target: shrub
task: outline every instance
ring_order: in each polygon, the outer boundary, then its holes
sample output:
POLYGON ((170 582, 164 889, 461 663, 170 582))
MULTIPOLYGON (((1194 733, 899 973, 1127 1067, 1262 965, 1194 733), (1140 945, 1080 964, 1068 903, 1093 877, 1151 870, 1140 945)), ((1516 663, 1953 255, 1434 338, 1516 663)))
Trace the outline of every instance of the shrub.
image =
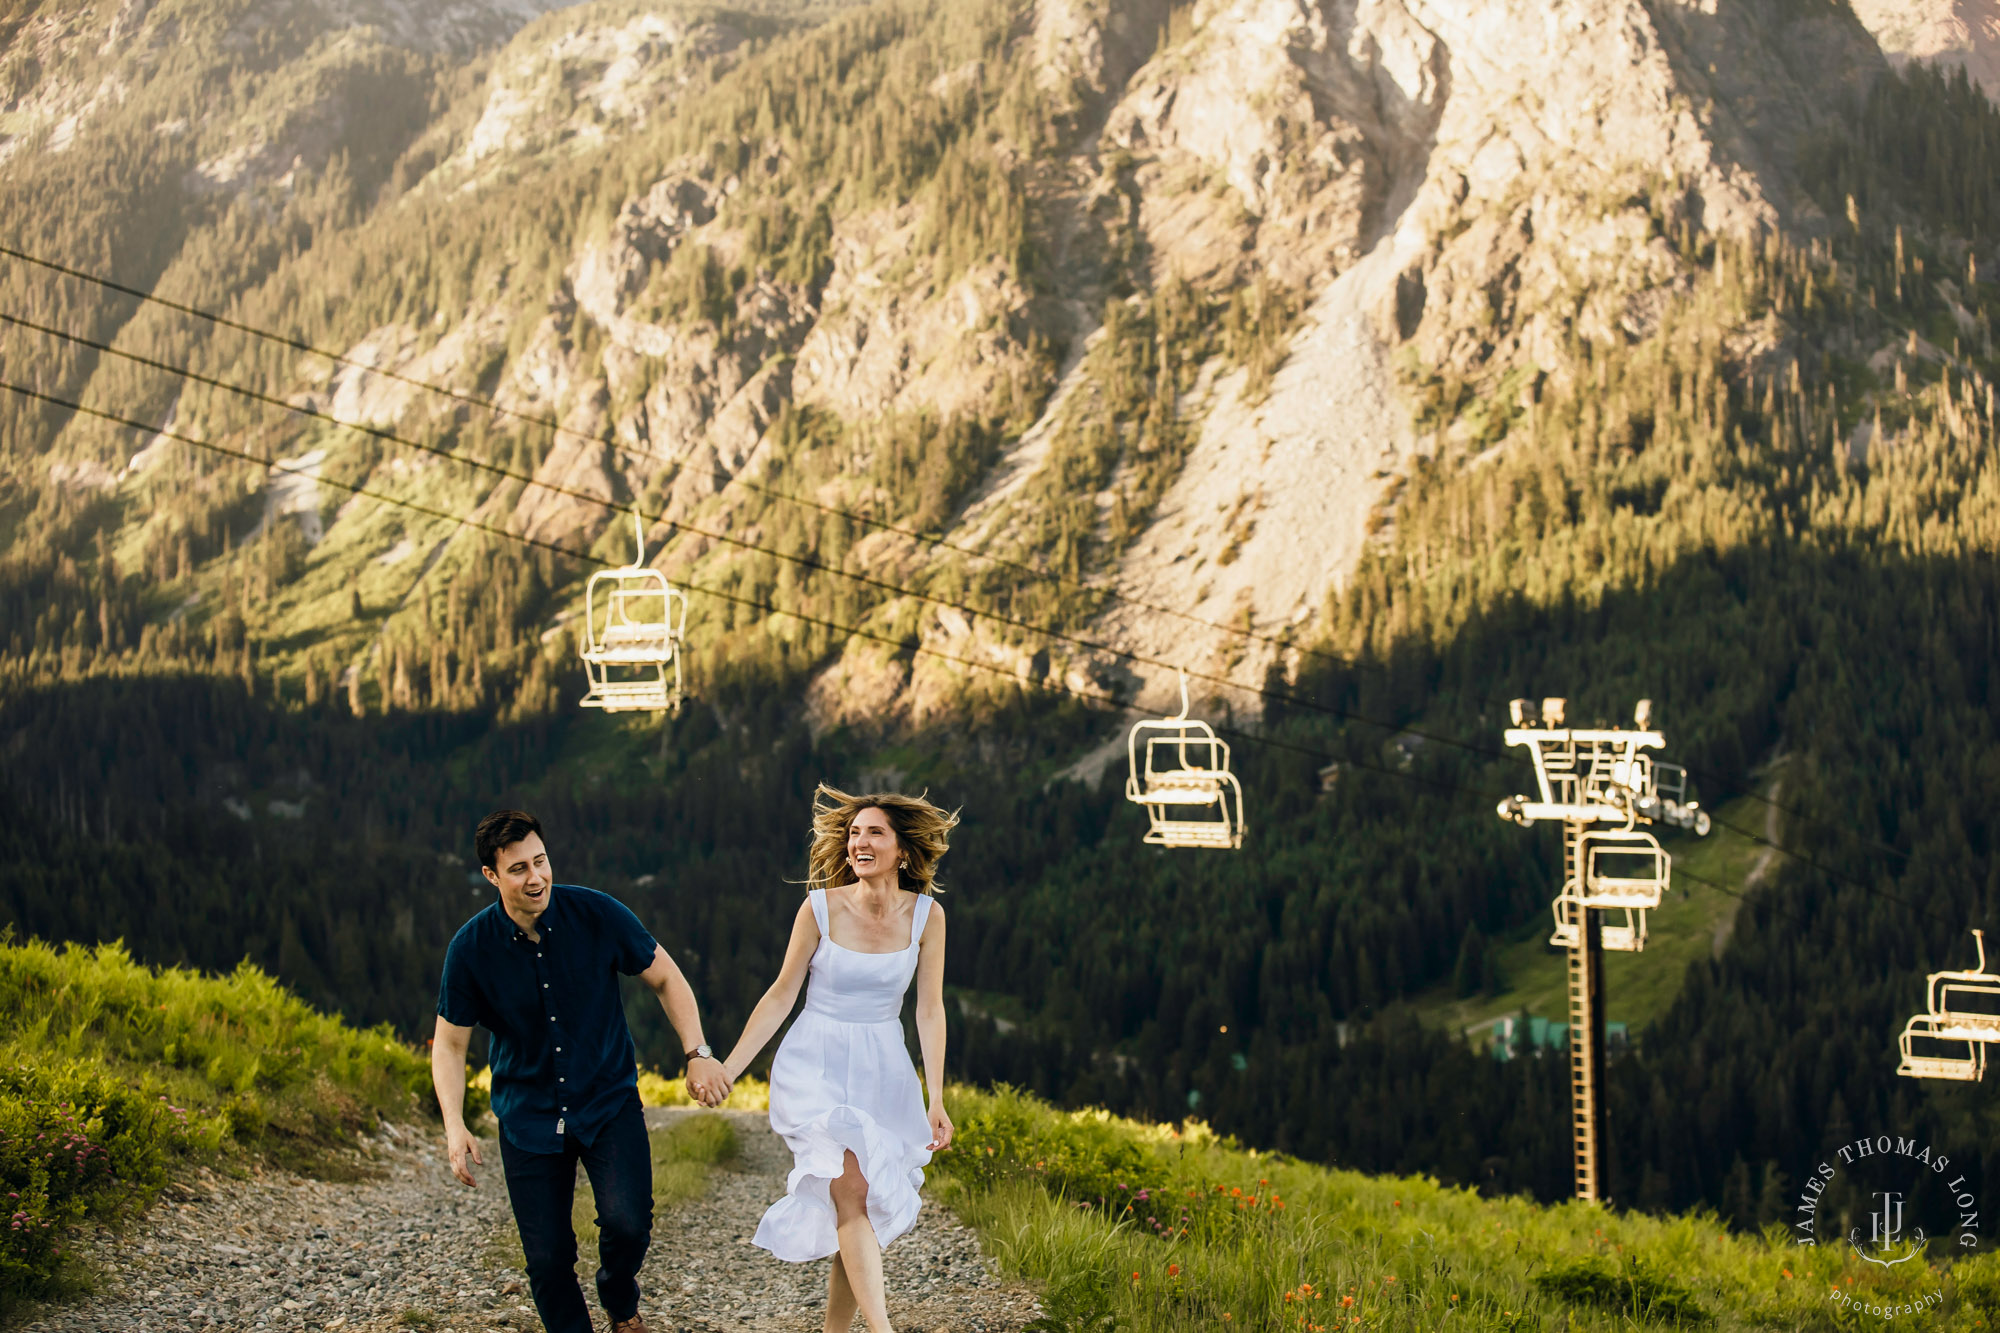
POLYGON ((314 1009, 247 964, 224 978, 140 965, 119 946, 16 944, 0 934, 0 1193, 7 1221, 0 1228, 0 1314, 22 1300, 52 1296, 69 1282, 68 1235, 78 1222, 116 1222, 148 1207, 177 1166, 234 1145, 292 1164, 311 1165, 380 1117, 434 1109, 427 1058, 383 1028, 360 1031, 314 1009))
POLYGON ((6 1222, 0 1229, 0 1309, 21 1299, 48 1296, 62 1269, 70 1226, 85 1220, 115 1221, 145 1208, 166 1183, 171 1162, 188 1154, 214 1150, 222 1135, 220 1121, 195 1117, 163 1096, 152 1097, 75 1061, 42 1065, 16 1060, 0 1072, 0 1195, 4 1195, 6 1222))
POLYGON ((1713 1318, 1686 1288, 1658 1273, 1638 1255, 1623 1255, 1619 1267, 1597 1257, 1567 1261, 1533 1277, 1533 1285, 1544 1294, 1573 1305, 1592 1305, 1631 1315, 1679 1325, 1706 1324, 1713 1318))

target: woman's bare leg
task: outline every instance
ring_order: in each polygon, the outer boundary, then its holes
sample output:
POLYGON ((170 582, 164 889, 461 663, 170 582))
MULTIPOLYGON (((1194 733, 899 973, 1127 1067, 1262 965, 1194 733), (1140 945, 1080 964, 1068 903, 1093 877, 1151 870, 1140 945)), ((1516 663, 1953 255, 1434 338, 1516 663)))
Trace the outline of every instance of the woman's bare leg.
MULTIPOLYGON (((894 1333, 887 1314, 880 1246, 866 1210, 868 1184, 852 1151, 845 1153, 843 1174, 830 1185, 830 1194, 836 1210, 840 1262, 839 1269, 857 1308, 871 1333, 894 1333)), ((834 1312, 829 1302, 829 1327, 834 1312)))
POLYGON ((826 1333, 849 1333, 857 1305, 855 1295, 846 1275, 844 1263, 840 1254, 836 1253, 833 1260, 830 1276, 824 1327, 826 1333))

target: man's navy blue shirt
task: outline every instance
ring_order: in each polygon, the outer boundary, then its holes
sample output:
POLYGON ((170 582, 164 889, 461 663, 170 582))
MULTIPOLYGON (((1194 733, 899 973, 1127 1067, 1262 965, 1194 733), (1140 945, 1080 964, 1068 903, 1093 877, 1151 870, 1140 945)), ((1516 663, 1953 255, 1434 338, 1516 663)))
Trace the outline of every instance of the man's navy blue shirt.
POLYGON ((446 953, 437 1012, 451 1024, 489 1029, 493 1109, 505 1136, 519 1149, 535 1153, 561 1152, 567 1138, 587 1146, 636 1092, 636 1057, 620 997, 617 975, 641 973, 653 961, 657 942, 629 909, 607 894, 575 885, 555 885, 538 924, 539 943, 518 928, 498 901, 471 918, 455 935, 446 953))

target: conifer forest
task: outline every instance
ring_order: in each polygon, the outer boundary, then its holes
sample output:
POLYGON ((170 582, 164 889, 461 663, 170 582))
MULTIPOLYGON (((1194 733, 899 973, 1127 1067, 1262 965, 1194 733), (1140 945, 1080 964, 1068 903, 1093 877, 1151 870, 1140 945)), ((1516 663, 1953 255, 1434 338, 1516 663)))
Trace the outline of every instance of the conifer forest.
MULTIPOLYGON (((247 958, 316 1006, 423 1041, 450 935, 491 897, 470 845, 480 815, 517 804, 544 821, 557 875, 629 903, 689 974, 711 1032, 734 1033, 775 974, 801 886, 814 785, 923 791, 964 817, 944 866, 953 1077, 1157 1121, 1185 1120, 1311 1161, 1557 1200, 1571 1192, 1568 1066, 1439 1018, 1457 998, 1508 994, 1510 950, 1546 938, 1562 847, 1494 816, 1533 776, 1502 740, 1512 699, 1564 696, 1573 722, 1627 725, 1644 697, 1699 800, 1764 855, 1756 874, 1716 878, 1728 914, 1608 1065, 1606 1195, 1649 1213, 1707 1208, 1742 1230, 1782 1224, 1827 1147, 1878 1131, 1925 1137, 2000 1198, 1996 1105, 1984 1085, 1898 1078, 1896 1038, 1934 970, 1971 965, 1970 928, 2000 927, 2000 349, 2000 109, 1964 71, 1914 60, 1828 77, 1763 122, 1708 84, 1659 111, 1766 136, 1767 214, 1727 215, 1686 164, 1656 156, 1543 168, 1424 215, 1428 250, 1389 273, 1377 308, 1385 394, 1407 433, 1300 615, 1200 611, 1197 583, 1264 560, 1246 507, 1184 578, 1148 546, 1218 429, 1193 404, 1276 411, 1329 287, 1393 241, 1404 139, 1273 131, 1274 161, 1339 161, 1367 193, 1351 255, 1271 196, 1175 164, 1159 131, 1115 132, 1149 79, 1186 78, 1224 6, 1108 5, 1099 73, 1052 83, 1036 6, 1017 0, 713 7, 605 0, 532 18, 521 33, 403 41, 392 22, 335 34, 315 5, 159 0, 114 50, 48 36, 65 6, 21 0, 0 9, 0 502, 0 918, 16 939, 122 941, 140 961, 226 972, 247 958), (588 574, 629 560, 637 511, 651 561, 689 591, 685 704, 673 715, 586 712, 575 633, 588 574), (1228 735, 1250 829, 1235 853, 1144 846, 1145 812, 1124 797, 1125 729, 1168 697, 1165 664, 1189 666, 1195 709, 1228 735), (576 62, 589 27, 646 35, 643 115, 576 62), (57 150, 34 100, 62 80, 105 93, 57 150), (1616 274, 1564 259, 1562 220, 1620 228, 1616 274), (902 360, 875 380, 869 350, 896 337, 902 360), (501 88, 531 110, 494 131, 501 88), (1168 629, 1121 640, 1122 615, 1168 629)), ((1758 0, 1738 7, 1776 49, 1874 48, 1843 0, 1758 0)), ((635 991, 642 1063, 676 1073, 674 1035, 635 991)), ((1704 36, 1680 16, 1662 58, 1692 81, 1704 36)))

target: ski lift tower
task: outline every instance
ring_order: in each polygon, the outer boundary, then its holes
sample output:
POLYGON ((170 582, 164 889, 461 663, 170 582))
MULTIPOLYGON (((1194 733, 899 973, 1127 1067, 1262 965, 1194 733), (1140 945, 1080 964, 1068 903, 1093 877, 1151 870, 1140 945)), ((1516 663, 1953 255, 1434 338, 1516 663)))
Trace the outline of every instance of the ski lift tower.
POLYGON ((1601 1201, 1602 1081, 1605 1024, 1602 954, 1605 949, 1638 952, 1646 945, 1646 912, 1658 906, 1670 883, 1671 860, 1653 835, 1638 826, 1659 821, 1707 834, 1711 819, 1694 802, 1685 802, 1685 771, 1640 752, 1664 746, 1662 733, 1650 728, 1651 700, 1638 702, 1634 728, 1576 729, 1565 726, 1563 698, 1511 701, 1506 743, 1530 748, 1539 798, 1517 795, 1499 803, 1499 816, 1526 826, 1539 821, 1560 821, 1564 827, 1563 884, 1552 906, 1556 926, 1549 943, 1566 950, 1574 1176, 1578 1199, 1601 1201), (1623 910, 1624 925, 1603 925, 1603 912, 1623 910))

